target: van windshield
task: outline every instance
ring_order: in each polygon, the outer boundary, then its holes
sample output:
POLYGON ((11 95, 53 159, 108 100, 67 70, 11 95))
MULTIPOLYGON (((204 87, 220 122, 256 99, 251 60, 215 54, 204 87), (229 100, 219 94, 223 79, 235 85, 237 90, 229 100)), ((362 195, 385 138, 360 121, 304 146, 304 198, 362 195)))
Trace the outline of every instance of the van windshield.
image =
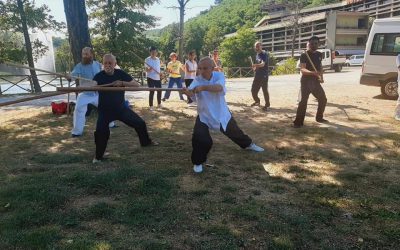
POLYGON ((396 56, 399 52, 400 54, 400 33, 384 33, 386 34, 381 33, 381 34, 377 33, 374 37, 371 50, 371 55, 381 55, 396 56))

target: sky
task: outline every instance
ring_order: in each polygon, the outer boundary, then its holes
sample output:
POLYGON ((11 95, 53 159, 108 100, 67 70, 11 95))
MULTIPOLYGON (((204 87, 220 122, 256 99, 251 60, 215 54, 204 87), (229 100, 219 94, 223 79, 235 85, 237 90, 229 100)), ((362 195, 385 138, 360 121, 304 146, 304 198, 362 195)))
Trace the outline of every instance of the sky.
MULTIPOLYGON (((166 8, 172 6, 178 6, 177 0, 159 0, 159 3, 152 6, 145 13, 161 18, 160 19, 156 28, 161 28, 166 26, 174 22, 179 22, 179 9, 166 8)), ((186 6, 186 11, 185 20, 195 16, 202 11, 207 9, 214 4, 214 0, 190 0, 186 6)), ((63 0, 35 0, 36 5, 40 5, 44 4, 48 5, 51 11, 51 15, 53 15, 57 21, 61 21, 65 22, 65 15, 63 5, 63 0)))

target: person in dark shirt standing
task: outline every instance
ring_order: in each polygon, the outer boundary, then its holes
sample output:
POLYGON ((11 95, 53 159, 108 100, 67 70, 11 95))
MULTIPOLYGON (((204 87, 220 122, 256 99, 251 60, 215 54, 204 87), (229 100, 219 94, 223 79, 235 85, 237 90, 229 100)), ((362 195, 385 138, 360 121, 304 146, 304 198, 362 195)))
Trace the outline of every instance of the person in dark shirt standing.
POLYGON ((262 46, 261 42, 257 41, 254 46, 256 53, 257 51, 256 59, 256 63, 252 65, 253 70, 255 71, 255 75, 252 86, 251 91, 254 101, 254 103, 250 106, 260 106, 260 99, 257 95, 261 87, 262 89, 265 101, 265 105, 263 109, 266 111, 270 107, 270 103, 268 89, 268 65, 269 57, 266 51, 262 50, 262 46))
MULTIPOLYGON (((149 137, 145 121, 125 105, 125 91, 115 91, 109 92, 103 91, 99 91, 98 120, 97 119, 96 130, 94 133, 96 148, 96 154, 93 163, 97 163, 102 161, 110 134, 109 125, 110 121, 119 120, 131 127, 135 129, 138 135, 141 146, 157 145, 157 143, 153 142, 149 137)), ((119 69, 115 69, 116 61, 115 57, 111 54, 106 54, 103 58, 103 63, 104 69, 95 75, 93 79, 99 86, 106 84, 113 83, 112 87, 141 87, 130 75, 119 69)))
POLYGON ((313 94, 318 101, 318 108, 316 116, 316 121, 320 123, 324 123, 329 122, 323 118, 324 111, 326 106, 327 100, 324 90, 321 85, 323 81, 323 71, 321 62, 322 60, 322 54, 317 51, 319 43, 319 38, 316 36, 314 36, 309 39, 309 49, 305 53, 301 54, 300 61, 300 66, 302 75, 301 80, 301 100, 299 103, 297 111, 296 118, 294 122, 294 127, 298 128, 302 127, 304 122, 309 95, 313 94), (310 58, 315 67, 317 71, 315 71, 309 59, 310 58))

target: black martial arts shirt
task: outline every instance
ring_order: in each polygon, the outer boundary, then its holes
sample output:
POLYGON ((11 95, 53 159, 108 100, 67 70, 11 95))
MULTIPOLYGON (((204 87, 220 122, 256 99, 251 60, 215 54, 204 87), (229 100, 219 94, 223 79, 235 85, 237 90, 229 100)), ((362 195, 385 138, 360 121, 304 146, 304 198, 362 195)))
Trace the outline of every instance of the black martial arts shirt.
MULTIPOLYGON (((99 91, 99 102, 98 109, 102 111, 114 112, 123 109, 125 106, 125 97, 124 99, 125 92, 121 91, 111 92, 99 91)), ((114 75, 107 75, 104 70, 101 71, 94 76, 93 80, 97 82, 98 85, 102 85, 111 83, 118 80, 123 81, 129 82, 133 80, 131 76, 125 72, 119 69, 114 69, 114 75)))
MULTIPOLYGON (((321 60, 322 62, 322 53, 318 51, 316 51, 313 53, 309 51, 307 51, 308 54, 310 58, 317 70, 318 71, 320 71, 322 67, 321 60)), ((302 53, 300 59, 300 63, 302 63, 306 64, 306 68, 311 71, 315 71, 312 66, 310 62, 305 53, 302 53)), ((314 80, 318 77, 306 75, 302 75, 301 80, 314 80)))
POLYGON ((263 67, 259 68, 256 69, 255 74, 255 79, 258 80, 262 80, 268 78, 269 56, 266 51, 262 51, 256 55, 256 63, 259 64, 263 62, 266 64, 263 67))

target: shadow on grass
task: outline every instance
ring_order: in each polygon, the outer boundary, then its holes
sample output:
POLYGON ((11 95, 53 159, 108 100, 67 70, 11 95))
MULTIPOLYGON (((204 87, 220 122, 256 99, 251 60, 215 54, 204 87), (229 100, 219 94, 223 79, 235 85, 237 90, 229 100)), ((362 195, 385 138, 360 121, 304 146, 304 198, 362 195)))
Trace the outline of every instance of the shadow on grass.
POLYGON ((1 127, 0 138, 4 143, 0 147, 0 248, 77 248, 88 249, 98 247, 158 249, 251 249, 274 248, 284 249, 299 248, 392 248, 399 244, 399 210, 397 205, 400 199, 399 172, 399 135, 363 136, 352 133, 337 132, 330 128, 307 127, 299 130, 289 128, 285 114, 291 110, 274 110, 271 115, 240 105, 241 110, 233 114, 241 128, 266 149, 266 153, 258 154, 243 151, 219 133, 213 134, 214 144, 208 161, 215 166, 206 168, 202 175, 192 175, 190 159, 190 141, 194 118, 177 110, 165 110, 154 113, 138 110, 147 122, 152 137, 161 143, 160 147, 140 148, 135 131, 123 125, 112 132, 108 148, 109 160, 95 167, 89 163, 94 150, 92 133, 95 117, 89 118, 85 136, 77 140, 69 137, 69 118, 43 114, 33 118, 14 122, 14 126, 1 127), (173 130, 166 130, 164 126, 170 126, 173 130))

